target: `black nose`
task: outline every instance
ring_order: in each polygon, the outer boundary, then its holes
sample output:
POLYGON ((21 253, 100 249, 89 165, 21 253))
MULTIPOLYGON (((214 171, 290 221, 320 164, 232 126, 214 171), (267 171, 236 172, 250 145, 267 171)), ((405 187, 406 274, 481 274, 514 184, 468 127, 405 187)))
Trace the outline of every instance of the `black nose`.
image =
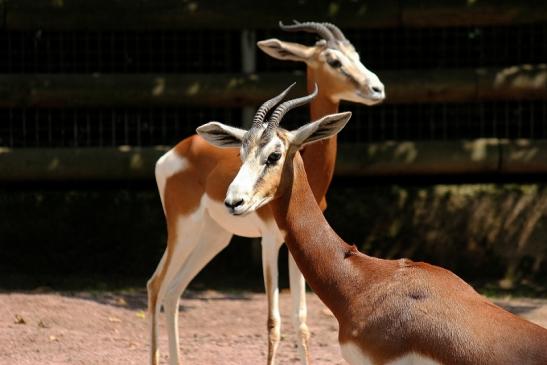
POLYGON ((244 200, 242 199, 235 201, 231 201, 227 199, 226 199, 224 203, 226 207, 233 209, 243 204, 244 202, 244 200))
POLYGON ((381 93, 382 91, 383 90, 379 87, 375 86, 371 88, 373 92, 377 93, 381 93))

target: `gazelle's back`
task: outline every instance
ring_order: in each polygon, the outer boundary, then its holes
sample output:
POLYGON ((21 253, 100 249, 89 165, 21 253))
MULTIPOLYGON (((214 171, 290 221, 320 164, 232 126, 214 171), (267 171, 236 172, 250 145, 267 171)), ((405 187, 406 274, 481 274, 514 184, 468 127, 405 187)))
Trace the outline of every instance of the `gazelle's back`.
POLYGON ((364 282, 377 271, 384 278, 371 286, 363 283, 364 291, 358 294, 361 299, 347 313, 353 317, 345 323, 352 323, 351 328, 340 328, 340 338, 342 346, 346 343, 357 343, 367 350, 367 356, 381 365, 413 353, 441 364, 483 364, 487 365, 502 364, 547 364, 547 330, 512 314, 495 305, 480 295, 470 286, 450 271, 430 264, 408 260, 368 260, 359 255, 352 259, 361 270, 364 282), (370 267, 373 262, 379 262, 378 268, 370 267))

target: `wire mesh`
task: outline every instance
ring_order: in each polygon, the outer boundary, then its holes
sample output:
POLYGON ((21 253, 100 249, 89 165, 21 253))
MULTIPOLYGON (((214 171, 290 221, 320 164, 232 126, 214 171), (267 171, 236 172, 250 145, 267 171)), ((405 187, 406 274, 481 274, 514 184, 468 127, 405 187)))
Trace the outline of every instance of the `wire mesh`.
MULTIPOLYGON (((364 29, 344 29, 344 33, 359 53, 364 64, 373 70, 390 69, 425 69, 448 68, 492 67, 531 63, 544 63, 547 59, 547 24, 497 27, 420 28, 364 29)), ((257 33, 257 40, 273 38, 310 45, 314 45, 315 37, 299 33, 290 33, 277 30, 264 30, 257 33)), ((257 54, 257 71, 284 71, 295 69, 294 63, 277 61, 261 52, 257 54)))
MULTIPOLYGON (((0 73, 209 73, 240 72, 241 38, 237 31, 167 31, 95 31, 62 32, 58 31, 0 31, 0 73)), ((132 145, 136 146, 171 145, 193 132, 198 123, 214 119, 239 125, 242 117, 241 109, 205 108, 136 108, 8 108, 0 109, 0 146, 17 147, 79 147, 132 145)), ((349 29, 344 32, 359 51, 366 65, 374 70, 389 69, 428 69, 505 66, 514 64, 543 63, 547 60, 547 23, 521 26, 491 27, 371 29, 363 30, 349 29)), ((369 108, 348 103, 342 105, 340 110, 351 110, 354 114, 353 120, 339 137, 343 144, 391 140, 441 140, 489 137, 547 139, 547 101, 513 101, 506 102, 446 104, 382 105, 369 108)), ((257 51, 257 73, 304 69, 304 63, 282 62, 257 51)), ((256 31, 256 39, 275 38, 312 45, 316 36, 304 33, 289 33, 274 29, 256 31)), ((302 108, 287 115, 284 126, 295 127, 309 120, 307 110, 302 108)))
MULTIPOLYGON (((236 72, 241 71, 240 52, 240 34, 236 31, 195 30, 191 31, 72 31, 0 31, 0 48, 5 54, 0 60, 0 73, 129 73, 236 72)), ((410 28, 380 29, 348 29, 344 32, 359 52, 366 65, 373 69, 411 69, 489 67, 529 63, 541 63, 547 61, 547 23, 508 27, 410 28)), ((256 39, 277 38, 288 41, 312 45, 316 39, 314 35, 302 33, 290 33, 274 29, 270 30, 257 30, 256 39)), ((290 62, 280 62, 257 50, 257 72, 286 71, 305 66, 290 62)))
POLYGON ((68 32, 39 30, 34 32, 24 31, 0 31, 0 47, 6 54, 0 58, 0 73, 152 73, 213 72, 232 72, 241 70, 239 52, 232 52, 239 49, 239 33, 235 31, 218 32, 209 30, 191 31, 162 31, 144 32, 130 31, 104 32, 76 31, 68 32))
MULTIPOLYGON (((547 102, 541 101, 517 101, 515 102, 494 102, 457 104, 449 103, 427 104, 381 105, 370 107, 360 106, 350 103, 343 103, 339 110, 352 111, 352 119, 339 135, 339 140, 342 144, 408 140, 412 141, 427 140, 450 140, 484 138, 529 139, 547 139, 547 102)), ((309 120, 308 111, 304 108, 290 112, 284 119, 283 126, 290 129, 296 128, 309 120)))
POLYGON ((188 136, 195 133, 195 128, 202 123, 212 120, 221 120, 232 125, 240 125, 241 113, 239 109, 212 108, 134 108, 84 109, 0 109, 0 146, 7 147, 113 147, 123 145, 140 146, 173 145, 188 136))

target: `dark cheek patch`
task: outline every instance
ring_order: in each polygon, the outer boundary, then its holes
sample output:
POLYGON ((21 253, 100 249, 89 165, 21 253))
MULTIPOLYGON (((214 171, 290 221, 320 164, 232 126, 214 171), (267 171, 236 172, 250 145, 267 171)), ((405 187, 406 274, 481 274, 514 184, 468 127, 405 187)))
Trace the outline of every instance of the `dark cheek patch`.
POLYGON ((257 179, 253 187, 254 190, 257 191, 263 183, 264 182, 264 178, 263 178, 265 174, 266 170, 267 169, 263 169, 262 173, 260 175, 257 179))

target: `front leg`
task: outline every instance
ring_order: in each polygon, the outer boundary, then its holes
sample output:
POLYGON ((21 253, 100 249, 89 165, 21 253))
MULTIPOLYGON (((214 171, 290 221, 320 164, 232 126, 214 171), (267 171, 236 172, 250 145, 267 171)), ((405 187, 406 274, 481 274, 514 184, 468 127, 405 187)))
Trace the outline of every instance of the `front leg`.
POLYGON ((273 235, 264 234, 262 240, 262 259, 265 288, 268 301, 268 318, 267 322, 268 338, 268 356, 267 365, 274 365, 276 352, 279 345, 280 339, 281 320, 280 316, 279 305, 278 267, 278 257, 279 249, 282 243, 275 239, 273 235))
POLYGON ((309 343, 310 333, 306 323, 307 317, 306 294, 306 285, 305 280, 293 257, 289 251, 289 267, 290 289, 292 301, 293 317, 293 324, 297 337, 297 342, 300 358, 302 363, 307 365, 311 363, 309 352, 309 343))

